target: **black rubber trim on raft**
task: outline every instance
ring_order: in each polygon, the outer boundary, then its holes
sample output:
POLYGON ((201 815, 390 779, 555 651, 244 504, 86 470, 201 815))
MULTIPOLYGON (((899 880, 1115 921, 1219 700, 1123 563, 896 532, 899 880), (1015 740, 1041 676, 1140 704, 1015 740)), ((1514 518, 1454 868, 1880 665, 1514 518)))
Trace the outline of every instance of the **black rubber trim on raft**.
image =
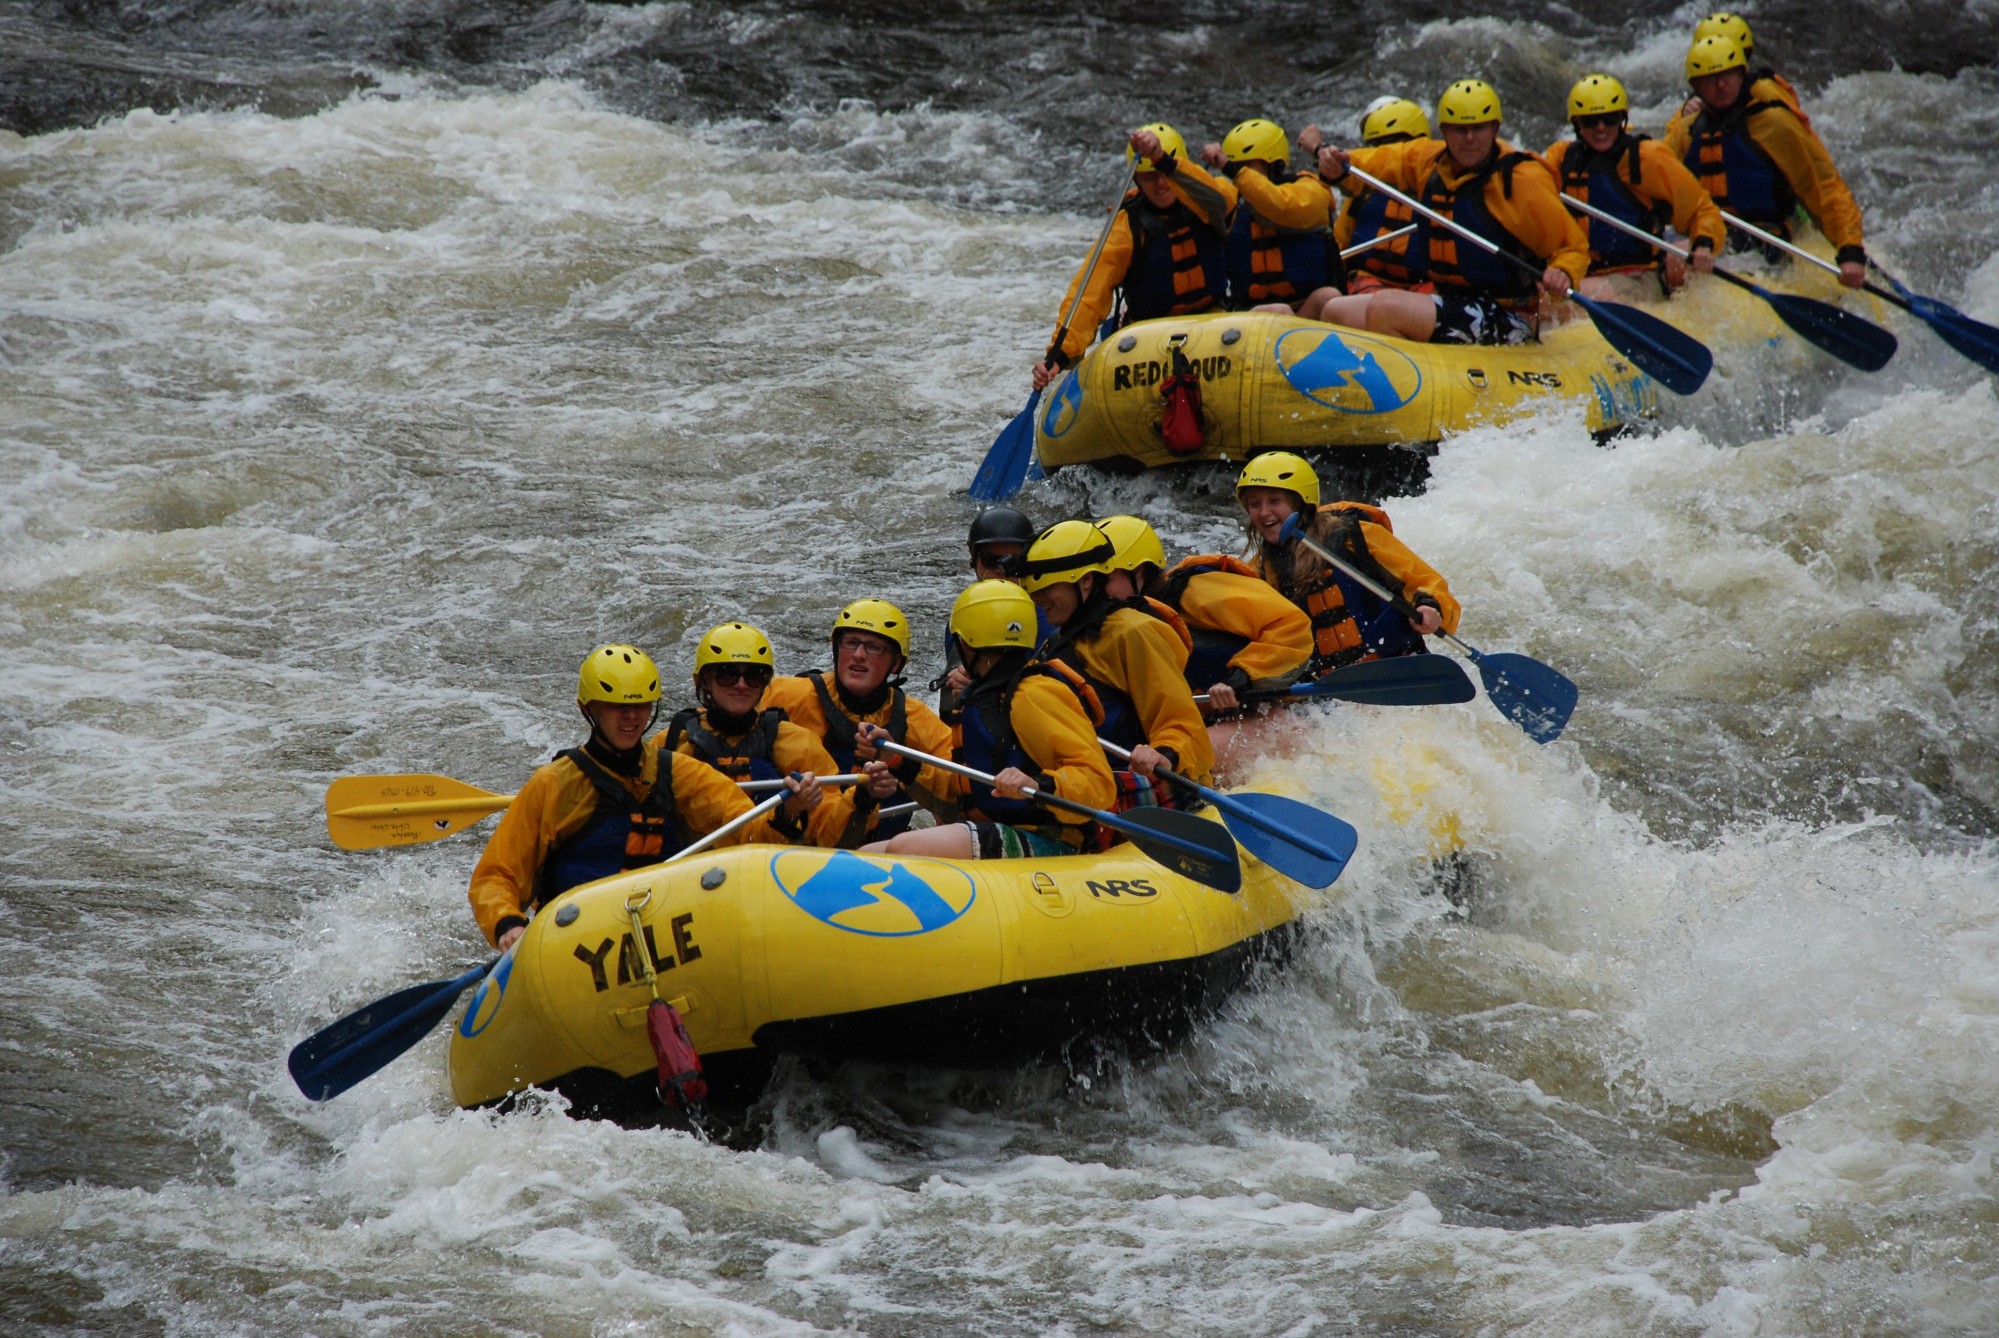
MULTIPOLYGON (((704 1073, 711 1083, 710 1105, 741 1108, 756 1099, 778 1055, 793 1055, 826 1062, 863 1061, 903 1066, 975 1070, 1005 1069, 1043 1063, 1071 1062, 1102 1051, 1146 1055, 1175 1044, 1259 972, 1287 961, 1299 931, 1293 922, 1202 957, 1017 982, 973 992, 835 1016, 768 1023, 755 1033, 756 1048, 703 1055, 704 1073)), ((542 1086, 563 1094, 576 1117, 647 1123, 660 1114, 652 1070, 628 1077, 594 1066, 572 1071, 542 1086)))

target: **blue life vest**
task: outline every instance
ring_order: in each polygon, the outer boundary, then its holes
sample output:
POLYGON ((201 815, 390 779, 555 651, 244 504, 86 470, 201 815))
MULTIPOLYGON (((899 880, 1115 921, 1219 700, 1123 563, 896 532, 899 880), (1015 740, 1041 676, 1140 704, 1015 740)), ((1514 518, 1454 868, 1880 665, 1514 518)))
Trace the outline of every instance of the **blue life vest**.
POLYGON ((675 714, 671 721, 663 751, 674 752, 683 738, 692 743, 697 756, 734 781, 751 780, 767 781, 783 779, 785 773, 776 764, 773 755, 779 726, 789 718, 781 708, 770 708, 759 713, 755 724, 747 734, 734 741, 725 740, 706 726, 701 708, 691 706, 675 714))
POLYGON ((1484 203, 1485 186, 1497 173, 1505 198, 1511 198, 1513 171, 1532 156, 1522 151, 1505 152, 1452 188, 1445 185, 1441 168, 1433 169, 1420 194, 1421 202, 1527 264, 1526 270, 1510 264, 1497 255, 1438 226, 1427 234, 1428 277, 1441 288, 1467 289, 1506 302, 1532 299, 1546 262, 1494 219, 1484 203))
POLYGON ((1200 312, 1223 306, 1227 296, 1227 257, 1222 233, 1177 199, 1167 210, 1158 210, 1141 196, 1134 196, 1123 205, 1133 241, 1131 260, 1121 286, 1125 322, 1200 312))
MULTIPOLYGON (((1568 144, 1561 159, 1561 181, 1564 192, 1645 231, 1658 235, 1672 219, 1666 202, 1644 203, 1634 189, 1641 179, 1640 144, 1648 137, 1627 133, 1608 150, 1598 154, 1579 140, 1568 144)), ((1660 264, 1662 252, 1598 219, 1584 217, 1594 270, 1660 264)))
POLYGON ((1368 249, 1355 257, 1350 267, 1397 286, 1413 286, 1428 280, 1428 220, 1420 217, 1406 205, 1379 192, 1362 188, 1359 195, 1351 198, 1348 214, 1354 225, 1348 248, 1415 223, 1418 230, 1400 239, 1368 249))
MULTIPOLYGON (((833 686, 822 671, 810 671, 804 677, 812 684, 828 727, 821 741, 842 773, 852 773, 858 770, 854 741, 860 724, 847 715, 838 704, 833 686)), ((906 743, 908 728, 907 699, 902 689, 890 686, 890 717, 884 727, 895 742, 906 743)), ((868 840, 887 839, 908 829, 912 814, 905 813, 878 819, 868 833, 868 840)), ((879 807, 889 807, 908 801, 909 795, 899 786, 892 795, 879 801, 879 807)))
POLYGON ((627 787, 578 748, 559 753, 577 767, 598 791, 595 807, 583 826, 550 850, 536 876, 535 905, 543 907, 574 887, 625 871, 658 863, 691 842, 679 819, 671 784, 672 757, 662 751, 656 780, 643 801, 635 800, 627 787))
POLYGON ((1302 231, 1283 229, 1262 219, 1245 200, 1233 212, 1227 243, 1228 305, 1240 311, 1262 303, 1281 302, 1295 304, 1319 288, 1338 285, 1344 271, 1328 225, 1302 231))
MULTIPOLYGON (((1789 222, 1798 205, 1798 198, 1780 167, 1749 134, 1750 119, 1770 111, 1796 116, 1789 104, 1777 99, 1751 100, 1746 87, 1741 103, 1722 114, 1705 109, 1694 122, 1683 161, 1722 209, 1780 236, 1789 237, 1789 222)), ((1731 229, 1732 250, 1761 245, 1731 229)))

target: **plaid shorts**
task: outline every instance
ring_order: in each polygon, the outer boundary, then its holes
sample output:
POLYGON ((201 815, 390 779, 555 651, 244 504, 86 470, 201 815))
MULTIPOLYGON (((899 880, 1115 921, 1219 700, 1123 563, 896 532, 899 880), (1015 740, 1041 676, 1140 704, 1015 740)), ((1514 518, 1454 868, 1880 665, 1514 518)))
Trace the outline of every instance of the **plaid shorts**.
POLYGON ((1073 848, 1055 839, 1030 830, 987 821, 971 821, 964 824, 972 836, 973 858, 980 860, 1054 856, 1077 853, 1073 848))

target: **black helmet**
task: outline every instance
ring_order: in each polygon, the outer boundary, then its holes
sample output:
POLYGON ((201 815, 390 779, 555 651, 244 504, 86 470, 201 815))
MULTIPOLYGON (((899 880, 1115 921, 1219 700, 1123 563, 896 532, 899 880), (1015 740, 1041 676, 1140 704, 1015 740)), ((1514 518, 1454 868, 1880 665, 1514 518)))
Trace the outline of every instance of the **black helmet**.
POLYGON ((1039 531, 1023 513, 1008 507, 996 507, 981 511, 971 524, 967 545, 974 554, 984 545, 994 543, 1015 543, 1025 546, 1034 540, 1039 531))

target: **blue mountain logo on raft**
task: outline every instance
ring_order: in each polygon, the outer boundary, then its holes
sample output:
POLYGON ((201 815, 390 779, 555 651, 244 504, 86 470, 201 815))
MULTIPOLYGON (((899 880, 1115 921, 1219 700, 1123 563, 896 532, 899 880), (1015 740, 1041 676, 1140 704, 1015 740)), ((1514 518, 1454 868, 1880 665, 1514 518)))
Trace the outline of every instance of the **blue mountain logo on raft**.
POLYGON ((1042 435, 1051 439, 1064 435, 1076 422, 1083 394, 1080 379, 1076 371, 1070 370, 1058 384, 1043 413, 1041 424, 1042 435))
POLYGON ((1351 332, 1334 333, 1331 329, 1294 328, 1279 336, 1272 353, 1289 386, 1313 402, 1342 413, 1373 415, 1391 412, 1409 403, 1423 386, 1423 371, 1412 359, 1389 344, 1351 332))
POLYGON ((460 1034, 467 1039, 474 1038, 489 1025, 497 1014, 510 978, 515 959, 514 953, 510 950, 503 957, 499 964, 480 981, 460 1024, 460 1034))
POLYGON ((877 862, 847 851, 825 854, 787 851, 773 857, 771 868, 774 881, 800 909, 829 926, 848 932, 877 937, 903 937, 928 933, 953 923, 971 909, 977 890, 970 876, 950 865, 930 860, 877 862))

